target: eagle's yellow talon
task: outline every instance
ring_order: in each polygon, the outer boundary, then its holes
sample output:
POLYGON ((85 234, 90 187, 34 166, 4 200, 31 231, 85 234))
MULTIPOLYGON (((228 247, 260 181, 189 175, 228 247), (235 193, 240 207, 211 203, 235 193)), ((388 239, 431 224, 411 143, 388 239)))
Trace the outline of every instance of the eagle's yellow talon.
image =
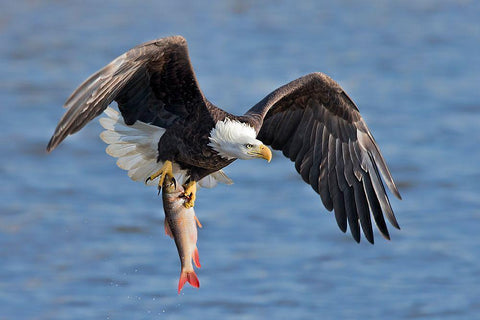
POLYGON ((156 179, 158 177, 160 177, 158 183, 158 189, 160 190, 163 185, 166 176, 168 176, 171 180, 175 181, 174 177, 173 172, 172 162, 167 160, 163 165, 162 168, 147 178, 146 182, 156 179))
POLYGON ((196 199, 196 183, 195 181, 191 181, 186 185, 184 187, 184 194, 187 199, 184 203, 185 208, 189 208, 193 207, 196 199))

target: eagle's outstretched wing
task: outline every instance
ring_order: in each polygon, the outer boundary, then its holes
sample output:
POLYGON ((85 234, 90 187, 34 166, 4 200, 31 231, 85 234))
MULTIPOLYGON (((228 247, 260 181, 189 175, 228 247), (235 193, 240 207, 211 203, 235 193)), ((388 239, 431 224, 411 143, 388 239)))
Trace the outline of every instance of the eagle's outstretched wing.
POLYGON ((329 211, 334 210, 337 223, 340 229, 345 233, 348 223, 353 239, 360 242, 360 225, 368 241, 373 242, 373 235, 370 211, 381 234, 389 240, 389 235, 383 213, 394 227, 399 228, 380 176, 381 174, 388 187, 397 197, 401 198, 386 164, 375 141, 355 104, 335 81, 321 73, 311 73, 275 90, 247 112, 245 116, 254 124, 258 133, 258 139, 278 150, 282 150, 283 154, 295 162, 295 167, 305 181, 319 194, 324 205, 329 211))
POLYGON ((206 104, 205 99, 199 87, 189 59, 186 41, 182 36, 174 36, 148 42, 131 49, 91 76, 77 88, 65 103, 64 107, 68 109, 58 124, 52 137, 47 147, 47 151, 51 151, 69 135, 78 131, 91 120, 102 113, 112 101, 116 101, 126 124, 131 126, 136 120, 167 128, 179 117, 186 117, 193 112, 197 113, 206 111, 206 104))

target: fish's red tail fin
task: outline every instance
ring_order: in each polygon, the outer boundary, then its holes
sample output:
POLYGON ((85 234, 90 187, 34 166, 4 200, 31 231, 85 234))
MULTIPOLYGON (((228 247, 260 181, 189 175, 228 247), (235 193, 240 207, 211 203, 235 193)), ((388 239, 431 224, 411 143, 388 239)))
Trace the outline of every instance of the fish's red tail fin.
POLYGON ((196 288, 199 288, 199 286, 200 286, 198 278, 194 271, 193 270, 191 271, 182 271, 180 277, 178 287, 178 293, 179 295, 185 283, 188 281, 189 284, 196 288))

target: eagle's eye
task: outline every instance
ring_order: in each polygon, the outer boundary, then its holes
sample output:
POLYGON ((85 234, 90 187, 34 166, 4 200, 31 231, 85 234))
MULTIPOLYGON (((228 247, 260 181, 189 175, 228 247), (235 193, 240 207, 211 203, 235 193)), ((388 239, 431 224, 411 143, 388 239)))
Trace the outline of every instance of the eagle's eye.
POLYGON ((248 149, 250 149, 254 146, 251 144, 246 144, 244 146, 248 149))

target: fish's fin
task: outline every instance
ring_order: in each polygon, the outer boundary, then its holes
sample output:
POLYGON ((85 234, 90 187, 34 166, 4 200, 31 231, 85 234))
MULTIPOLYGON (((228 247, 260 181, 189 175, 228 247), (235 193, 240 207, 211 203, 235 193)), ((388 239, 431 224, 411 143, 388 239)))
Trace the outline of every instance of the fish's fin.
POLYGON ((173 238, 173 234, 172 233, 169 225, 167 220, 165 218, 164 222, 164 226, 165 234, 171 237, 172 238, 173 238))
POLYGON ((203 228, 202 224, 200 222, 197 217, 198 216, 194 216, 194 217, 199 228, 203 228))
POLYGON ((198 248, 195 248, 194 252, 193 252, 192 256, 194 263, 197 268, 201 268, 200 261, 199 262, 199 257, 198 248))
POLYGON ((180 277, 178 285, 178 293, 179 295, 185 283, 188 281, 193 287, 198 288, 200 286, 198 278, 193 270, 191 271, 182 271, 180 277))

